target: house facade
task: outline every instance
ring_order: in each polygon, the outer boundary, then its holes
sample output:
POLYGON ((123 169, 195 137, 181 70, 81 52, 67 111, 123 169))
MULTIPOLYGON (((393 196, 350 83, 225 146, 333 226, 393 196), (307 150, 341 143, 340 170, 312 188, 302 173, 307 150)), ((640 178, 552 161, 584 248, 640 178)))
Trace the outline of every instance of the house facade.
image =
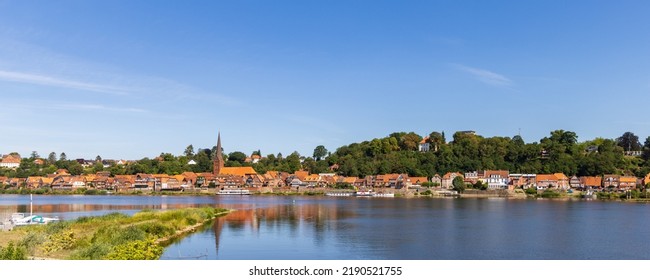
POLYGON ((430 151, 430 149, 429 136, 425 136, 420 142, 418 146, 418 150, 421 152, 426 152, 430 151))
POLYGON ((21 162, 21 158, 20 155, 5 155, 0 162, 0 167, 8 168, 11 169, 15 169, 19 167, 21 162))
POLYGON ((618 188, 619 186, 620 175, 612 174, 605 174, 603 177, 602 181, 604 189, 605 188, 618 188))
POLYGON ((509 182, 509 171, 505 170, 484 170, 484 176, 479 180, 484 183, 488 185, 488 189, 492 190, 501 189, 507 189, 509 182))
POLYGON ((618 188, 621 190, 628 190, 635 189, 637 185, 637 178, 634 176, 623 176, 619 177, 619 184, 618 188))
POLYGON ((583 176, 581 177, 580 178, 580 184, 581 188, 586 189, 598 189, 602 188, 602 177, 598 176, 583 176))
POLYGON ((441 186, 442 188, 451 189, 453 188, 453 184, 452 183, 455 178, 460 176, 462 179, 463 175, 461 173, 457 172, 449 172, 444 175, 443 176, 441 180, 441 186))

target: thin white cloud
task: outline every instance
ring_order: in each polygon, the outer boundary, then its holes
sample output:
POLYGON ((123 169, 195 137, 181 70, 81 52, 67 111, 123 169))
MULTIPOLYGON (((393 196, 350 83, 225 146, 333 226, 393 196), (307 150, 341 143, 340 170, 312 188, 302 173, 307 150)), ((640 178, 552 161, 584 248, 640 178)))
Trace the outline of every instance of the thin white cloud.
POLYGON ((0 36, 0 81, 78 90, 88 92, 102 93, 120 97, 128 96, 134 98, 154 98, 159 101, 177 102, 184 99, 195 100, 204 103, 220 104, 228 106, 238 106, 243 103, 235 96, 220 93, 210 88, 202 88, 164 77, 149 76, 145 73, 134 73, 126 71, 120 65, 110 64, 100 64, 58 52, 54 52, 46 48, 0 36))
POLYGON ((492 86, 509 87, 514 85, 513 81, 503 75, 490 71, 484 69, 474 68, 459 64, 451 64, 456 68, 460 70, 470 74, 479 81, 492 86))
POLYGON ((150 111, 143 109, 139 108, 127 107, 113 107, 97 104, 68 103, 56 103, 54 104, 45 104, 15 105, 9 104, 4 107, 8 109, 14 108, 20 110, 51 110, 78 111, 104 111, 119 112, 142 113, 146 113, 150 111))
POLYGON ((121 95, 126 95, 129 91, 128 89, 112 86, 78 81, 63 79, 55 77, 30 73, 7 71, 0 70, 0 80, 22 83, 31 84, 50 86, 79 90, 97 92, 121 95))
POLYGON ((56 106, 58 108, 72 110, 78 110, 101 111, 106 111, 123 112, 144 113, 148 112, 147 110, 138 108, 124 107, 111 107, 102 105, 92 104, 60 104, 56 106))

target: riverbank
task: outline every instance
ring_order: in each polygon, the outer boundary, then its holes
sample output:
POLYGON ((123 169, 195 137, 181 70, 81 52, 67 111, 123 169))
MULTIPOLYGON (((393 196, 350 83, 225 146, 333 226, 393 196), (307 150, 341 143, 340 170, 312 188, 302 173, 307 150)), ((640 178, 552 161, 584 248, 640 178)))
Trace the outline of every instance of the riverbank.
MULTIPOLYGON (((527 190, 518 189, 510 190, 487 190, 467 189, 459 194, 455 191, 436 189, 419 190, 415 189, 381 189, 380 187, 379 191, 393 193, 394 197, 414 199, 431 198, 495 198, 518 199, 555 199, 559 200, 578 199, 583 199, 609 201, 619 201, 649 203, 650 199, 643 194, 633 193, 629 196, 624 193, 606 192, 599 192, 592 196, 586 197, 583 192, 560 192, 551 190, 530 192, 527 190)), ((206 190, 200 190, 179 192, 161 191, 163 192, 143 191, 133 191, 113 193, 109 193, 105 191, 99 192, 61 191, 52 191, 44 193, 37 192, 33 194, 47 196, 67 195, 80 196, 100 196, 151 197, 164 197, 168 196, 173 197, 191 197, 195 196, 204 197, 219 196, 216 189, 208 189, 206 190)), ((325 196, 329 193, 334 192, 341 192, 341 189, 323 188, 311 188, 298 191, 294 188, 287 188, 277 189, 265 188, 259 189, 247 188, 250 192, 250 196, 325 196)), ((32 193, 28 190, 24 190, 27 192, 17 192, 3 193, 7 195, 24 195, 32 193)), ((354 192, 354 190, 346 189, 347 192, 354 192)), ((233 195, 224 195, 225 198, 233 195)), ((1 191, 0 195, 4 195, 1 191)))
POLYGON ((144 210, 131 216, 115 213, 94 217, 83 217, 70 221, 65 221, 44 225, 17 227, 8 232, 0 232, 0 258, 7 259, 83 259, 93 260, 110 259, 122 260, 141 259, 158 259, 162 253, 163 248, 162 244, 195 230, 199 227, 219 216, 227 214, 230 210, 207 207, 203 208, 191 208, 162 211, 144 210))

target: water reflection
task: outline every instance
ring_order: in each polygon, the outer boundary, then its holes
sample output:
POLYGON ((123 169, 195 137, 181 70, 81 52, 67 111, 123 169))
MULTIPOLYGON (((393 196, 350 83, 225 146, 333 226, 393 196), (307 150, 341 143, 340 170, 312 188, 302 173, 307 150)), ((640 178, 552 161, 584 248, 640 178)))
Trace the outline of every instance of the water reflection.
MULTIPOLYGON (((336 204, 331 205, 311 204, 302 204, 300 205, 292 204, 290 205, 278 205, 269 207, 243 210, 239 210, 222 217, 215 219, 211 229, 213 230, 215 245, 215 252, 218 255, 222 232, 226 229, 230 235, 244 235, 248 233, 259 237, 261 233, 272 231, 286 227, 288 230, 288 237, 296 238, 307 227, 311 228, 310 232, 314 233, 313 237, 316 243, 323 243, 325 232, 335 230, 339 223, 329 222, 349 218, 356 216, 354 212, 341 208, 336 204)), ((243 209, 244 205, 233 205, 237 208, 243 209)))
MULTIPOLYGON (((208 206, 232 209, 237 211, 217 219, 204 228, 169 245, 163 255, 163 259, 185 259, 189 256, 204 256, 208 259, 536 259, 650 259, 650 243, 644 239, 650 234, 650 220, 644 219, 650 206, 642 204, 592 201, 514 200, 496 199, 362 199, 356 198, 256 196, 219 197, 215 196, 179 197, 116 197, 34 196, 34 212, 49 213, 67 219, 116 211, 131 214, 143 209, 167 209, 208 206)), ((0 214, 29 211, 29 196, 0 196, 0 214)))

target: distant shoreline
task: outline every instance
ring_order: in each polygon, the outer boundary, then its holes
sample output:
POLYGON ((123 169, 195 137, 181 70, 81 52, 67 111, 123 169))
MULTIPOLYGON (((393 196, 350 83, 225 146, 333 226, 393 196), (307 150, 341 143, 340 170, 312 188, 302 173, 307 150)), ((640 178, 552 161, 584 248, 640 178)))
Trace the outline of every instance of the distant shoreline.
MULTIPOLYGON (((448 196, 431 193, 425 194, 409 191, 394 191, 395 198, 422 199, 449 198, 472 199, 492 198, 515 199, 534 199, 557 200, 587 200, 610 201, 641 202, 647 203, 650 202, 650 198, 623 198, 616 196, 597 197, 583 198, 581 192, 570 194, 562 194, 558 196, 548 197, 540 195, 534 195, 526 194, 520 191, 510 191, 502 190, 498 191, 476 190, 470 189, 460 194, 448 196)), ((31 194, 36 195, 50 196, 63 195, 88 196, 214 196, 235 197, 240 195, 218 195, 216 190, 208 191, 166 192, 137 191, 113 193, 104 191, 104 192, 83 193, 68 191, 52 191, 41 193, 32 191, 14 192, 2 192, 0 195, 27 195, 31 194)), ((321 196, 325 196, 329 192, 335 192, 341 190, 333 189, 321 189, 316 191, 293 191, 269 192, 251 191, 249 196, 304 196, 308 197, 321 196)))

